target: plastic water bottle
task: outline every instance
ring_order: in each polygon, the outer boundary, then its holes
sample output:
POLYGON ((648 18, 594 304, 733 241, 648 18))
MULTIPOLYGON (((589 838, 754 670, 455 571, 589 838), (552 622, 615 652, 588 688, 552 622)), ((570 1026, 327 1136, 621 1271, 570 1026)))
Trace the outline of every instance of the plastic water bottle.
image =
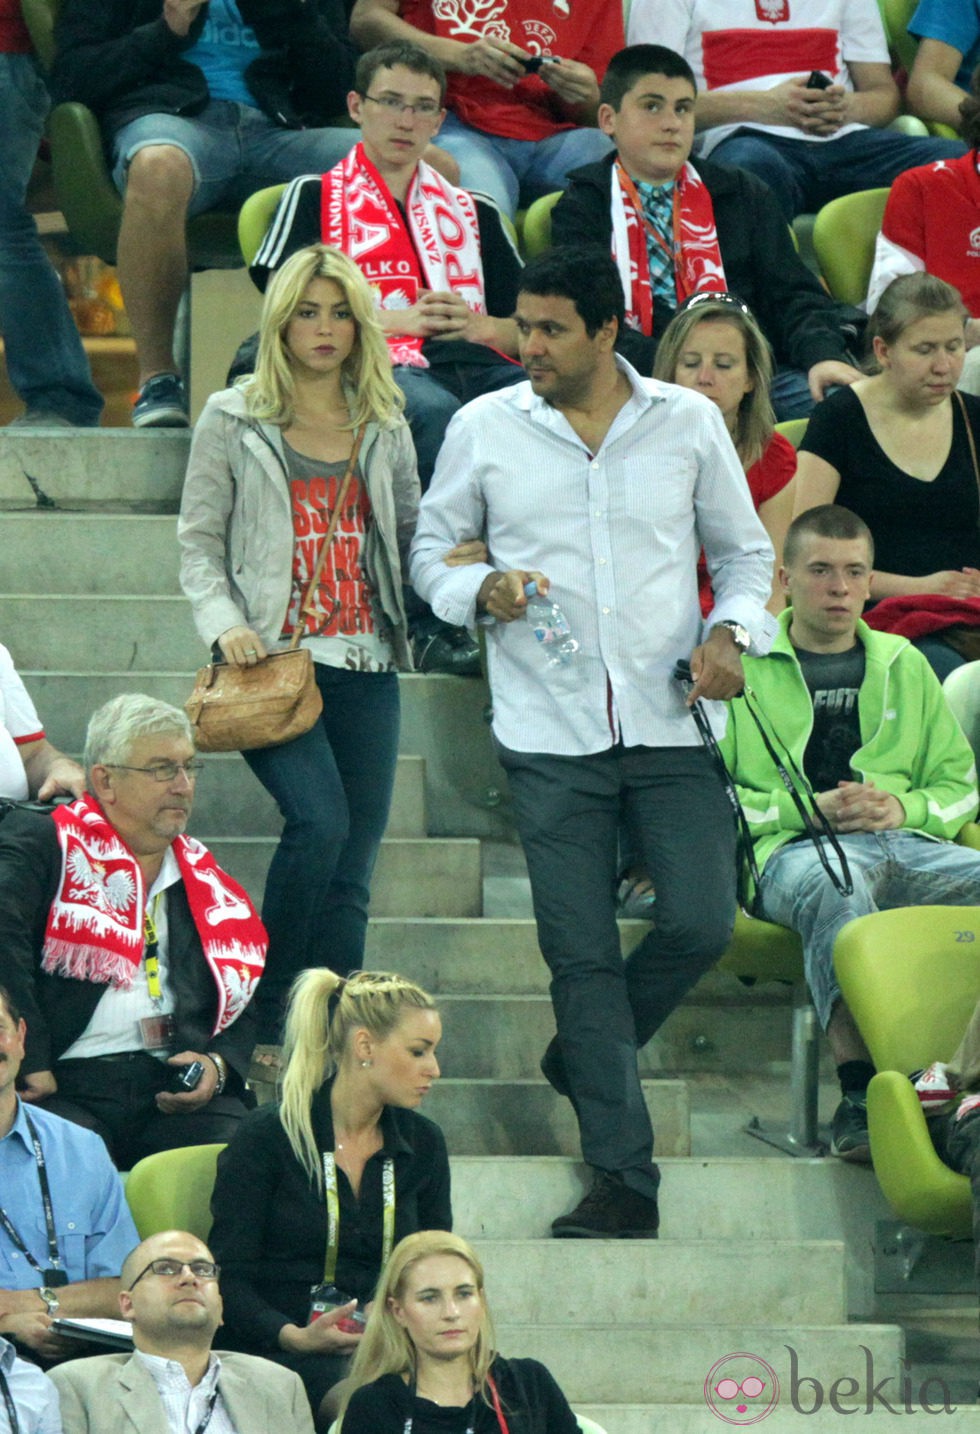
POLYGON ((525 585, 524 592, 528 600, 526 611, 527 620, 538 640, 542 644, 549 665, 553 667, 566 666, 570 664, 579 650, 579 641, 573 637, 567 620, 559 605, 549 596, 539 594, 536 582, 532 580, 525 585))

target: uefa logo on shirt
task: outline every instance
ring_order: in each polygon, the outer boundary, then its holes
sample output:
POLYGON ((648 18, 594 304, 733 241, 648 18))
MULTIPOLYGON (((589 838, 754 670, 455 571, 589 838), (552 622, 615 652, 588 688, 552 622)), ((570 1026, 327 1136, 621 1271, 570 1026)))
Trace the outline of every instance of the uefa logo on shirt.
POLYGON ((715 1416, 724 1422, 739 1427, 746 1427, 760 1423, 773 1411, 779 1401, 779 1381, 773 1368, 759 1356, 744 1352, 727 1355, 717 1361, 709 1371, 704 1384, 704 1396, 708 1407, 715 1416))

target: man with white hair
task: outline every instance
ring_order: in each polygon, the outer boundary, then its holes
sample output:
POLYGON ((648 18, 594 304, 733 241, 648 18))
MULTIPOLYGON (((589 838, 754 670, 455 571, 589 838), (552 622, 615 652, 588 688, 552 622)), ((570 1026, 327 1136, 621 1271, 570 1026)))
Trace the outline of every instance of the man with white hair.
POLYGON ((312 1434, 313 1422, 300 1376, 264 1359, 243 1354, 214 1353, 211 1346, 222 1319, 222 1302, 218 1285, 219 1269, 205 1243, 187 1232, 171 1231, 149 1236, 128 1255, 123 1265, 119 1303, 122 1315, 132 1323, 135 1352, 71 1361, 52 1376, 59 1392, 65 1434, 116 1434, 133 1428, 141 1434, 177 1434, 207 1428, 209 1434, 266 1434, 279 1429, 295 1434, 312 1434))
POLYGON ((123 694, 98 709, 89 723, 85 750, 86 794, 50 815, 15 812, 0 827, 0 976, 27 1021, 26 1052, 21 1075, 22 1097, 98 1131, 122 1166, 156 1150, 228 1139, 245 1110, 244 1074, 254 1035, 246 1009, 263 966, 267 936, 247 895, 199 842, 185 836, 198 768, 190 726, 183 711, 141 694, 123 694))

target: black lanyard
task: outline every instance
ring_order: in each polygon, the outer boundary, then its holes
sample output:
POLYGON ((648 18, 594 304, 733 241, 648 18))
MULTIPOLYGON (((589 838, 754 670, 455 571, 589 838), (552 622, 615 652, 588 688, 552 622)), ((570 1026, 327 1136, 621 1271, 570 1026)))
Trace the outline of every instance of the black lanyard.
POLYGON ((205 1434, 212 1417, 219 1392, 217 1385, 210 1397, 206 1411, 201 1421, 195 1430, 195 1434, 205 1434))
POLYGON ((0 1368, 0 1393, 2 1393, 10 1427, 10 1434, 20 1434, 20 1428, 13 1399, 5 1373, 0 1368))
POLYGON ((38 1174, 45 1219, 49 1260, 49 1268, 43 1269, 26 1245, 4 1209, 0 1206, 0 1224, 10 1239, 35 1271, 41 1276, 42 1284, 46 1286, 61 1286, 68 1283, 67 1273, 61 1266, 61 1259, 58 1248, 51 1195, 44 1155, 36 1127, 25 1110, 25 1120, 31 1137, 38 1174))

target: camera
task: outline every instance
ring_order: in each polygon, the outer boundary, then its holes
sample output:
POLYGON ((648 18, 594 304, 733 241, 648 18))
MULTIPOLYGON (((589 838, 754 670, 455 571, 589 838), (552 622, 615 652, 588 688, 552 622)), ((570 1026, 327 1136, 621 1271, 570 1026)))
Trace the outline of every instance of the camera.
POLYGON ((535 54, 525 59, 520 59, 528 75, 537 73, 546 64, 555 64, 560 63, 556 57, 539 54, 535 54))
POLYGON ((833 83, 832 79, 825 73, 817 70, 812 70, 808 78, 806 84, 806 88, 824 90, 830 88, 833 83))

